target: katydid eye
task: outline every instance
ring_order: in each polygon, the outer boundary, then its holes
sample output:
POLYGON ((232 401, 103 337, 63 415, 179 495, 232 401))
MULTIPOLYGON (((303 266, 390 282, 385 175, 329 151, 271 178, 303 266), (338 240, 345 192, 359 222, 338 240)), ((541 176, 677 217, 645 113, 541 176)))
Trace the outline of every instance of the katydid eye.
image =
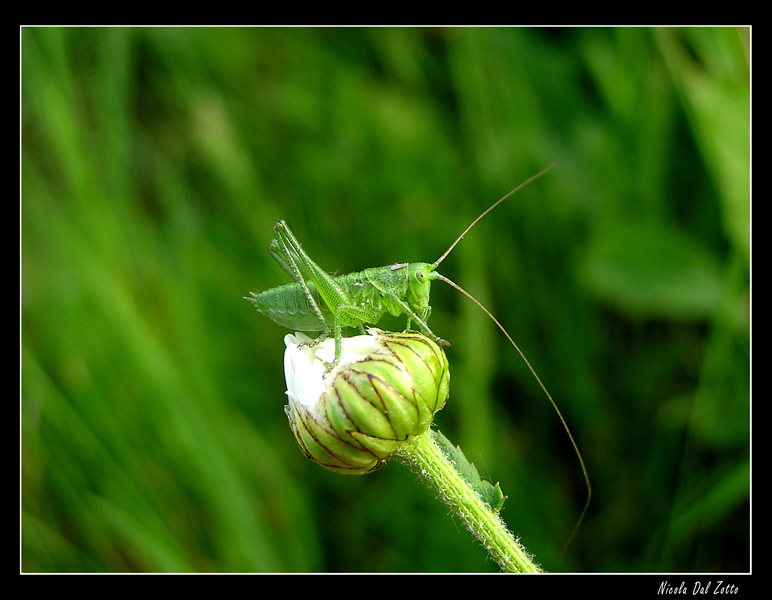
POLYGON ((418 282, 421 283, 425 280, 426 276, 425 272, 423 270, 420 270, 416 271, 415 276, 418 282))

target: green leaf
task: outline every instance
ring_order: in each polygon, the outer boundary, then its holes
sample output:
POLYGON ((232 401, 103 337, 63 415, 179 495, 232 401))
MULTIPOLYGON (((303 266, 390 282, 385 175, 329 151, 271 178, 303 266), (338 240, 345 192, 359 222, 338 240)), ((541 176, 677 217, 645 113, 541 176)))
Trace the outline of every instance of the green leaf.
POLYGON ((481 498, 485 502, 489 505, 494 512, 500 511, 506 499, 500 487, 498 482, 494 485, 488 481, 481 478, 475 466, 466 457, 460 447, 453 445, 441 432, 432 430, 431 432, 436 442, 449 459, 453 462, 455 469, 481 498))

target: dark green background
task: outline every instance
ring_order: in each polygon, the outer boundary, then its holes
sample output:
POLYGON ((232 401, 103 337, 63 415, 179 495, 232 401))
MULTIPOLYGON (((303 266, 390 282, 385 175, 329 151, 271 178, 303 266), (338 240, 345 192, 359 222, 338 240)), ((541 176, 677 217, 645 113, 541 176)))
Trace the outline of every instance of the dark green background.
MULTIPOLYGON (((501 514, 545 569, 555 572, 733 572, 749 570, 750 254, 750 34, 739 29, 297 28, 23 28, 21 35, 21 569, 25 571, 495 572, 498 568, 416 477, 397 463, 362 478, 329 473, 302 457, 284 416, 283 329, 254 312, 242 296, 288 281, 266 250, 275 220, 284 218, 319 265, 337 274, 404 261, 434 261, 476 215, 514 186, 558 158, 556 169, 503 204, 471 231, 439 269, 488 305, 517 341, 559 404, 584 454, 594 488, 591 510, 567 553, 559 554, 586 498, 580 469, 560 423, 521 360, 480 310, 445 285, 433 285, 431 327, 450 342, 451 396, 436 425, 509 497, 501 514)), ((399 330, 404 320, 388 320, 381 325, 399 330)))

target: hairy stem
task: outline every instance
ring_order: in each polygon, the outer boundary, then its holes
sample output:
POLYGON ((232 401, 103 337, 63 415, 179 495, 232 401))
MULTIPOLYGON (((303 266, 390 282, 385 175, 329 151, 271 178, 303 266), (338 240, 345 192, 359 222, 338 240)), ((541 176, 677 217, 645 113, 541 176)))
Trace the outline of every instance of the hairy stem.
POLYGON ((507 528, 500 516, 480 496, 454 466, 453 462, 437 444, 430 430, 413 437, 397 451, 393 457, 405 464, 424 479, 433 488, 438 492, 441 498, 464 523, 472 534, 476 537, 502 569, 507 572, 536 573, 542 572, 525 549, 507 528))

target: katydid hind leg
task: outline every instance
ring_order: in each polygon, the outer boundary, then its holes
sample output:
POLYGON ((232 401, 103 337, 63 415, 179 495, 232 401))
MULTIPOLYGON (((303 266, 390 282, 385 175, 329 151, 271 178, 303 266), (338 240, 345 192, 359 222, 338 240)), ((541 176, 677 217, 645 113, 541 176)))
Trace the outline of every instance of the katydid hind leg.
POLYGON ((285 252, 285 258, 297 267, 297 277, 313 282, 322 300, 334 315, 338 309, 342 305, 348 305, 352 304, 348 295, 336 282, 334 278, 315 263, 305 252, 285 222, 281 221, 275 227, 276 238, 281 243, 285 252))
POLYGON ((308 287, 299 264, 288 247, 283 233, 277 223, 275 243, 269 249, 276 258, 279 263, 293 278, 302 289, 305 296, 307 297, 308 303, 322 327, 323 332, 329 335, 330 328, 308 287))
POLYGON ((320 319, 325 323, 326 331, 330 334, 330 326, 326 323, 317 304, 311 295, 306 282, 306 278, 313 283, 321 299, 332 312, 334 321, 332 328, 332 332, 335 338, 335 355, 331 367, 337 365, 340 359, 342 350, 342 328, 346 323, 376 322, 379 315, 377 311, 355 305, 351 300, 349 296, 333 277, 320 268, 305 252, 287 225, 283 222, 278 222, 275 228, 277 244, 281 249, 281 254, 293 272, 293 276, 302 287, 309 299, 309 303, 320 319))
POLYGON ((282 253, 282 250, 278 242, 274 238, 269 244, 269 252, 273 258, 279 265, 288 275, 294 279, 296 279, 295 273, 285 260, 282 253))

